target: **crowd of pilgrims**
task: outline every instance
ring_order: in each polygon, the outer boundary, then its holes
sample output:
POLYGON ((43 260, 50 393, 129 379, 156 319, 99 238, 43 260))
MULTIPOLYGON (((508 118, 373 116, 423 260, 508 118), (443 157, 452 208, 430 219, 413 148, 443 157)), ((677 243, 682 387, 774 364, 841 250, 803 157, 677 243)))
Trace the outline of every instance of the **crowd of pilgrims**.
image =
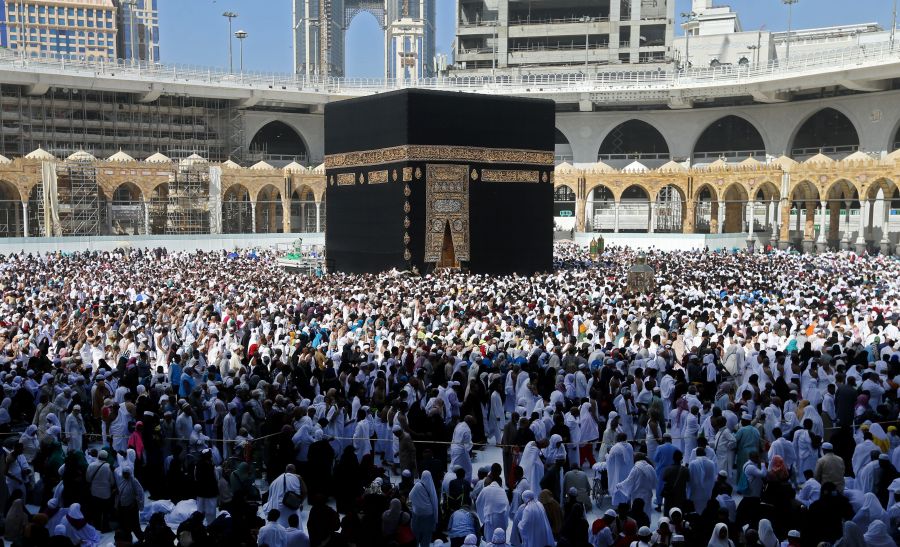
POLYGON ((627 294, 624 280, 637 255, 629 249, 609 248, 593 259, 579 246, 562 245, 555 248, 555 271, 532 277, 488 277, 449 272, 419 278, 403 274, 299 276, 283 272, 271 253, 169 253, 164 250, 4 256, 0 262, 0 436, 5 450, 0 491, 4 540, 15 546, 94 546, 99 544, 166 546, 245 545, 335 547, 458 545, 539 547, 760 546, 896 546, 900 521, 900 436, 896 427, 900 381, 899 263, 888 257, 834 254, 651 252, 645 258, 656 271, 657 288, 650 294, 627 294))

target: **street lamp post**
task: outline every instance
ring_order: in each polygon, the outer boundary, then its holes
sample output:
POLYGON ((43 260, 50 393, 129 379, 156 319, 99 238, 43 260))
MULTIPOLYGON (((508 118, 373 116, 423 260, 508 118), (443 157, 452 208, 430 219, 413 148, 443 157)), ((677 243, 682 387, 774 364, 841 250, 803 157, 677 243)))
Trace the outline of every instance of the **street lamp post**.
POLYGON ((586 24, 585 33, 585 41, 586 39, 585 48, 585 76, 587 79, 587 74, 589 67, 589 43, 590 23, 592 20, 592 18, 588 16, 584 16, 579 20, 586 24))
POLYGON ((786 45, 786 51, 785 60, 789 65, 790 57, 790 51, 792 28, 792 11, 793 5, 799 2, 799 0, 782 0, 783 3, 788 6, 789 11, 788 20, 788 27, 786 45))
POLYGON ((898 4, 897 0, 893 0, 892 23, 891 27, 890 44, 890 48, 893 52, 895 42, 897 21, 897 8, 898 4))
POLYGON ((242 30, 239 30, 233 34, 239 40, 240 48, 240 72, 243 76, 243 62, 244 58, 243 53, 243 41, 248 37, 248 33, 242 30))
POLYGON ((751 46, 747 46, 747 49, 753 52, 752 55, 754 59, 754 65, 757 65, 759 61, 759 46, 755 45, 749 45, 751 46))
POLYGON ((685 19, 685 37, 686 41, 685 46, 685 70, 689 70, 690 66, 689 47, 691 32, 687 25, 696 19, 697 13, 693 12, 682 13, 681 17, 685 19))
POLYGON ((230 11, 225 11, 222 15, 228 19, 229 31, 228 33, 229 37, 228 47, 229 59, 229 73, 233 73, 233 65, 232 42, 232 20, 238 16, 238 14, 230 11))

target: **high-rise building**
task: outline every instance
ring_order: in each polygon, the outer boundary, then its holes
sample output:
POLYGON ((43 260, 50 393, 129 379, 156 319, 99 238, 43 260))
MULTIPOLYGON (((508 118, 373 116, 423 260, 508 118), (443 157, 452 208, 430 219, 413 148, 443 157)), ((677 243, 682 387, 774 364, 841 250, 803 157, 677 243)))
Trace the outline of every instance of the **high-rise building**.
POLYGON ((159 46, 159 33, 157 0, 114 0, 117 7, 117 24, 118 30, 117 43, 118 59, 154 62, 160 61, 159 46))
POLYGON ((411 81, 430 76, 434 73, 436 49, 435 44, 436 0, 293 0, 294 66, 296 73, 309 78, 346 76, 345 63, 345 45, 346 33, 354 17, 365 11, 375 17, 385 34, 384 64, 386 77, 402 81, 411 81))
POLYGON ((609 65, 670 62, 674 32, 675 0, 459 0, 454 69, 472 72, 521 74, 563 72, 570 73, 574 70, 597 70, 609 65))
POLYGON ((82 57, 90 60, 116 57, 116 37, 117 33, 116 8, 112 0, 0 0, 0 15, 5 14, 5 24, 0 24, 1 46, 23 51, 30 55, 68 55, 82 57))
POLYGON ((7 47, 7 34, 6 11, 5 0, 0 0, 0 47, 4 48, 7 47))

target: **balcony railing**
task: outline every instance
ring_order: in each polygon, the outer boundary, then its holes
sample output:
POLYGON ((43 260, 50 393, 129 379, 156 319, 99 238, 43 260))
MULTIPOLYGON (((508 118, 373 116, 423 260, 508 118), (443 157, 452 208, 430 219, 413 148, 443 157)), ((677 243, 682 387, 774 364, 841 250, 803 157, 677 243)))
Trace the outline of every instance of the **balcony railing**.
POLYGON ((816 155, 820 153, 827 155, 844 154, 849 154, 859 150, 859 145, 841 145, 837 146, 817 147, 798 148, 792 149, 791 153, 793 158, 799 158, 816 155))
POLYGON ((730 150, 728 151, 695 152, 693 156, 695 161, 702 160, 716 160, 721 158, 726 159, 745 159, 749 157, 758 158, 766 158, 766 150, 730 150))
POLYGON ((41 57, 15 50, 0 49, 0 70, 16 72, 118 79, 154 83, 171 83, 235 89, 289 91, 335 95, 362 95, 409 87, 451 90, 466 90, 493 93, 581 93, 618 91, 695 89, 704 87, 746 85, 774 80, 840 72, 892 63, 900 63, 900 48, 887 39, 880 42, 817 52, 806 56, 794 56, 787 62, 777 60, 758 65, 707 67, 673 70, 671 65, 656 71, 633 71, 515 76, 499 81, 491 77, 458 76, 421 79, 415 82, 390 80, 311 77, 306 79, 303 75, 255 72, 233 73, 214 68, 172 65, 104 59, 90 61, 82 58, 53 56, 41 57))

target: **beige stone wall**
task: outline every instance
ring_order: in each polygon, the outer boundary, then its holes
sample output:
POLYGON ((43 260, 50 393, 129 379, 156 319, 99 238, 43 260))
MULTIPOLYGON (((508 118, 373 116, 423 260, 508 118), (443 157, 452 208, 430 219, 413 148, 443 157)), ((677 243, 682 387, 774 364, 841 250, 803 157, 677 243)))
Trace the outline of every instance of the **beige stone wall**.
MULTIPOLYGON (((708 189, 712 197, 713 224, 719 207, 725 207, 725 231, 731 232, 740 231, 742 209, 750 199, 766 202, 779 202, 782 209, 789 211, 791 202, 802 202, 811 214, 820 207, 821 202, 837 203, 858 200, 874 200, 880 188, 890 197, 896 191, 900 182, 900 155, 896 158, 889 156, 884 160, 858 160, 834 161, 821 156, 799 164, 784 157, 769 164, 726 164, 718 162, 706 168, 632 173, 617 171, 602 165, 596 169, 579 169, 566 165, 556 169, 555 186, 569 186, 576 194, 576 230, 584 230, 586 205, 593 190, 602 187, 608 188, 617 203, 629 187, 641 188, 654 203, 663 187, 672 186, 677 190, 685 206, 684 233, 693 232, 694 212, 700 194, 708 189)), ((784 224, 782 232, 789 228, 784 224)))
MULTIPOLYGON (((654 203, 662 189, 670 186, 676 189, 684 204, 683 232, 692 233, 694 229, 694 211, 701 193, 708 189, 712 197, 713 223, 717 225, 718 208, 724 208, 724 226, 727 231, 739 230, 741 210, 750 199, 777 202, 780 211, 789 211, 792 202, 804 203, 811 223, 816 210, 824 200, 832 211, 840 208, 840 204, 852 201, 874 200, 881 188, 891 197, 900 183, 900 155, 891 155, 884 160, 856 160, 834 161, 821 156, 800 164, 784 157, 769 164, 749 163, 729 165, 719 162, 703 169, 682 169, 639 172, 620 172, 604 166, 596 169, 579 169, 564 165, 555 172, 555 186, 568 186, 576 194, 576 228, 584 231, 586 205, 592 191, 601 187, 608 188, 616 202, 620 201, 625 191, 631 187, 640 188, 654 203)), ((222 167, 222 195, 239 185, 248 192, 251 202, 263 201, 271 207, 272 201, 281 200, 284 232, 291 232, 290 219, 291 195, 301 195, 309 188, 318 204, 323 202, 326 186, 324 173, 312 171, 285 172, 279 169, 250 169, 222 167)), ((120 184, 132 183, 139 189, 143 200, 148 201, 156 187, 173 179, 177 168, 176 163, 117 162, 97 161, 98 181, 103 198, 110 200, 120 184)), ((31 191, 41 180, 41 160, 18 158, 9 163, 0 165, 0 200, 27 202, 31 191)), ((780 229, 783 236, 789 228, 783 221, 780 229)))

